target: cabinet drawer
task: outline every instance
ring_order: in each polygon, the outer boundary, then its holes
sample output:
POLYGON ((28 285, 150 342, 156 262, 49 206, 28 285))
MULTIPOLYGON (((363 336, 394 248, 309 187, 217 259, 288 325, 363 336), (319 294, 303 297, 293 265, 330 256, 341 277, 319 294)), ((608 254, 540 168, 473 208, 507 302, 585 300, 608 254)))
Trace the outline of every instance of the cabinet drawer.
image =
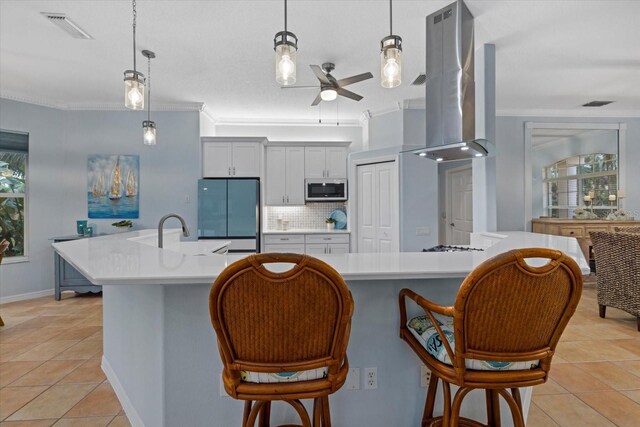
POLYGON ((301 235, 265 235, 264 240, 265 244, 304 244, 305 242, 304 235, 300 234, 301 235))
POLYGON ((305 254, 305 248, 304 244, 264 244, 264 253, 292 253, 305 254))
POLYGON ((304 241, 308 244, 313 244, 342 243, 349 243, 349 234, 307 234, 304 241))
POLYGON ((561 228, 560 233, 562 236, 575 237, 583 237, 584 233, 584 229, 581 227, 565 227, 561 228))

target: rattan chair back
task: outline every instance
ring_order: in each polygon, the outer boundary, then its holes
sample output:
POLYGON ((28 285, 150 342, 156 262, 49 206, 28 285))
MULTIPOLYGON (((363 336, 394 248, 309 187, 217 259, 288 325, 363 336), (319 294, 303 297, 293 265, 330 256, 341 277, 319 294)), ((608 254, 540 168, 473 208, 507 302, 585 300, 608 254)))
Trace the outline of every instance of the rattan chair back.
POLYGON ((259 372, 299 371, 325 367, 329 367, 329 377, 335 374, 345 361, 351 318, 353 311, 353 299, 342 277, 329 265, 317 259, 305 255, 268 253, 253 255, 238 261, 226 268, 214 283, 210 293, 210 311, 225 369, 237 372, 244 370, 259 372), (294 263, 293 268, 283 273, 274 273, 264 266, 270 263, 294 263))
POLYGON ((464 359, 475 359, 491 361, 527 361, 540 360, 540 368, 548 370, 553 353, 563 331, 577 307, 582 291, 582 274, 575 261, 559 251, 542 248, 531 248, 510 251, 495 257, 478 266, 464 281, 459 291, 454 308, 456 369, 464 371, 464 359), (536 267, 527 263, 527 259, 547 259, 544 265, 536 267))
POLYGON ((640 226, 634 226, 630 227, 614 227, 615 232, 630 233, 640 233, 640 226))

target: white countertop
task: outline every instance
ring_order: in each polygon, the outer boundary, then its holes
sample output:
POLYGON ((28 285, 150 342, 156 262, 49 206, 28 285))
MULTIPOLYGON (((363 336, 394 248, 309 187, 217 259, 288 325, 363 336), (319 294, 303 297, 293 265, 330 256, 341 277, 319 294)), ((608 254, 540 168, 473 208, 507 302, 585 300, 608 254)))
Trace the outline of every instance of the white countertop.
POLYGON ((262 234, 348 234, 351 232, 347 229, 335 229, 329 230, 325 228, 323 229, 298 229, 276 230, 263 230, 262 234))
MULTIPOLYGON (((172 249, 171 245, 179 241, 180 229, 165 230, 166 249, 160 249, 151 244, 157 237, 157 230, 143 230, 53 244, 54 249, 66 260, 96 285, 141 284, 173 285, 186 284, 211 284, 227 265, 245 256, 240 254, 195 256, 180 252, 179 244, 172 249)), ((522 232, 501 232, 497 233, 479 233, 474 235, 473 246, 486 247, 484 252, 429 253, 355 253, 340 255, 318 255, 317 257, 331 265, 347 280, 374 280, 464 277, 480 263, 493 256, 511 249, 529 247, 547 247, 563 251, 575 259, 585 275, 591 271, 575 238, 564 237, 522 232)))

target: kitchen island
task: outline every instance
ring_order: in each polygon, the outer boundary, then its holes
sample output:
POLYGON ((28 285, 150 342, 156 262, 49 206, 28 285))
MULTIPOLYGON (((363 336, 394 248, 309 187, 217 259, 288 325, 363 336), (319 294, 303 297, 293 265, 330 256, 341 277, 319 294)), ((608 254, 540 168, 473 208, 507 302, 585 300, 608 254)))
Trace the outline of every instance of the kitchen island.
MULTIPOLYGON (((212 253, 214 248, 193 249, 199 242, 179 242, 179 230, 166 230, 164 250, 152 245, 157 236, 155 229, 128 233, 54 244, 57 253, 95 284, 103 286, 104 353, 102 366, 133 426, 204 426, 228 427, 241 425, 243 404, 226 396, 220 384, 222 366, 208 312, 208 295, 212 283, 223 269, 243 255, 220 255, 212 253)), ((378 427, 419 425, 426 392, 420 385, 420 361, 398 336, 399 321, 398 296, 400 289, 407 287, 438 303, 452 305, 462 279, 484 260, 509 249, 525 247, 547 247, 561 250, 576 259, 584 275, 590 271, 576 239, 521 232, 472 234, 471 246, 480 247, 485 251, 445 253, 409 253, 325 255, 317 257, 333 266, 345 279, 353 295, 355 306, 348 352, 351 368, 377 367, 379 388, 365 391, 360 380, 359 390, 350 390, 346 385, 331 398, 333 425, 378 427)), ((461 415, 482 420, 485 416, 484 393, 479 391, 465 399, 461 415)), ((275 405, 272 411, 273 425, 294 422, 295 418, 284 405, 275 405)), ((524 389, 523 396, 525 415, 530 402, 530 389, 524 389)), ((509 425, 510 420, 504 407, 504 425, 509 425)), ((436 411, 443 409, 440 396, 436 411)))

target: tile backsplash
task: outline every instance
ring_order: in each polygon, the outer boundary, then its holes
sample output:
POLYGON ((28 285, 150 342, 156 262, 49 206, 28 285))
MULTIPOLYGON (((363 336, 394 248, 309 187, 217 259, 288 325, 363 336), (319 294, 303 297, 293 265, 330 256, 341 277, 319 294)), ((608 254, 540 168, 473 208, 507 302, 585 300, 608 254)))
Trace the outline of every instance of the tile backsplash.
POLYGON ((329 203, 308 203, 303 206, 265 206, 264 228, 267 230, 277 230, 277 220, 280 216, 284 220, 289 220, 288 229, 320 229, 325 228, 325 220, 331 213, 334 209, 340 209, 346 212, 345 204, 343 202, 329 203))

